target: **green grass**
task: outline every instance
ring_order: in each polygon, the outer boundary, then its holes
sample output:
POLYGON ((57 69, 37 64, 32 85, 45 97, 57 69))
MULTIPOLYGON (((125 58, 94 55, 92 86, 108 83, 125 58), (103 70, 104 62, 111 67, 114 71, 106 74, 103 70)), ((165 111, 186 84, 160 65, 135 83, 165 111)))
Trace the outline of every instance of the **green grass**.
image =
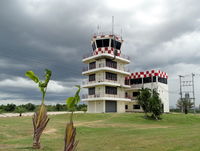
MULTIPOLYGON (((196 115, 190 114, 186 115, 182 114, 164 114, 161 121, 156 121, 144 119, 142 113, 125 113, 123 114, 75 114, 74 119, 77 130, 77 139, 79 140, 78 149, 80 151, 200 151, 200 115, 196 115)), ((11 117, 7 118, 0 118, 0 151, 32 151, 32 134, 33 130, 31 117, 11 117)), ((50 116, 50 121, 44 133, 41 138, 42 151, 62 151, 64 142, 64 132, 66 123, 69 115, 65 114, 66 115, 60 115, 50 116)))

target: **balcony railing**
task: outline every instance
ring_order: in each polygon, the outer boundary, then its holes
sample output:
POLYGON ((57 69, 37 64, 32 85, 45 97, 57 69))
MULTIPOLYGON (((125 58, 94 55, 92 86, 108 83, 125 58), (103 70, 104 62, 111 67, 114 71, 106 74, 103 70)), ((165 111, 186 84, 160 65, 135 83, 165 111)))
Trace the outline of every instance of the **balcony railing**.
POLYGON ((136 100, 138 98, 136 97, 127 95, 124 97, 132 100, 136 100))
MULTIPOLYGON (((122 59, 130 60, 130 57, 126 55, 121 53, 119 57, 124 58, 122 59)), ((89 57, 94 56, 92 52, 90 53, 88 53, 84 55, 83 56, 82 58, 84 59, 89 57)), ((105 52, 105 54, 106 54, 106 53, 105 52)))
POLYGON ((90 81, 86 79, 87 80, 83 80, 82 82, 82 85, 94 84, 95 83, 110 82, 111 83, 118 84, 122 85, 123 83, 124 82, 111 80, 105 79, 98 80, 92 81, 90 81))
MULTIPOLYGON (((92 98, 90 99, 95 98, 107 97, 114 98, 126 98, 125 95, 124 93, 124 95, 122 94, 112 95, 114 94, 96 94, 92 95, 84 94, 82 95, 82 99, 85 99, 92 98)), ((128 98, 127 97, 127 99, 128 99, 128 98)))
MULTIPOLYGON (((108 67, 112 69, 115 69, 127 72, 130 72, 130 70, 124 67, 125 68, 118 68, 120 67, 114 68, 110 67, 110 66, 103 63, 99 63, 101 64, 95 66, 97 67, 92 69, 104 68, 102 67, 108 67)), ((88 67, 83 67, 82 71, 84 72, 86 71, 93 70, 88 67)))

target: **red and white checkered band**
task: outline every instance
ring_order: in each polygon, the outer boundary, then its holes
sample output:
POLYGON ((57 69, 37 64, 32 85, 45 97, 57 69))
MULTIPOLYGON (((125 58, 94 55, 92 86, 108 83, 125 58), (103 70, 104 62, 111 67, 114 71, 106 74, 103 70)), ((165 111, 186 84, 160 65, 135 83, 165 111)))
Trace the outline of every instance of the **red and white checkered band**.
POLYGON ((139 72, 131 73, 131 76, 126 77, 126 79, 132 79, 143 78, 147 77, 156 76, 164 78, 167 78, 168 80, 168 76, 166 72, 163 72, 159 70, 158 71, 154 70, 149 70, 151 71, 139 72))
MULTIPOLYGON (((104 54, 102 53, 110 54, 114 55, 114 48, 110 47, 104 47, 100 48, 97 48, 93 53, 93 55, 104 54)), ((119 50, 117 50, 117 56, 120 56, 121 55, 121 51, 119 50)))
MULTIPOLYGON (((97 36, 93 36, 93 40, 98 39, 106 38, 110 38, 114 37, 114 35, 95 35, 97 36)), ((122 38, 115 35, 115 38, 117 40, 122 42, 123 41, 122 38)))

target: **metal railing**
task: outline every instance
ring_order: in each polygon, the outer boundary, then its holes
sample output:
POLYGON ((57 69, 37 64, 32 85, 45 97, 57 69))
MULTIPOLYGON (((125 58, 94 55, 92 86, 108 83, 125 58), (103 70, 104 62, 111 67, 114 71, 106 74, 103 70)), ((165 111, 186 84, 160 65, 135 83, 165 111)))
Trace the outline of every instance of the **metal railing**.
POLYGON ((97 83, 108 82, 116 84, 121 84, 119 85, 125 84, 121 81, 117 80, 117 81, 105 79, 98 80, 92 81, 88 81, 90 80, 86 79, 82 81, 82 85, 85 85, 97 83))
POLYGON ((82 95, 82 99, 95 98, 107 97, 114 98, 128 98, 124 96, 126 95, 124 94, 125 95, 121 94, 114 95, 112 94, 96 94, 92 95, 84 94, 82 95))
POLYGON ((112 69, 115 69, 127 72, 130 72, 130 70, 124 67, 125 68, 118 68, 120 67, 114 68, 112 67, 107 64, 103 63, 98 64, 100 65, 96 65, 96 68, 89 69, 91 68, 87 67, 83 67, 82 69, 82 73, 83 72, 95 69, 106 67, 108 67, 112 69))
MULTIPOLYGON (((83 59, 93 56, 94 56, 93 52, 89 52, 91 53, 84 54, 82 58, 83 59)), ((124 54, 121 53, 120 56, 116 56, 119 57, 120 57, 127 60, 130 60, 130 56, 128 56, 124 54)), ((107 54, 106 52, 105 54, 107 54)), ((114 56, 114 55, 113 54, 113 56, 114 56)))
POLYGON ((138 97, 128 95, 124 95, 126 96, 124 97, 132 100, 136 100, 137 98, 138 97))

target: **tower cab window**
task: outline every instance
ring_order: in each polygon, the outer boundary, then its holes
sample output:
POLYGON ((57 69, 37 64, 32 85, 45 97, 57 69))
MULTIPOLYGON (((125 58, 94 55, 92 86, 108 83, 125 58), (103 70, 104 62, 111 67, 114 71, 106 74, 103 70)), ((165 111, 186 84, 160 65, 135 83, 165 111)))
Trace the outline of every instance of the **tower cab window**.
POLYGON ((98 39, 100 40, 96 40, 97 48, 105 47, 109 47, 109 39, 98 39))
POLYGON ((94 41, 92 45, 93 51, 97 48, 96 47, 95 43, 94 41))
POLYGON ((121 46, 121 43, 117 41, 112 39, 111 42, 111 47, 115 48, 119 50, 120 50, 121 46))

